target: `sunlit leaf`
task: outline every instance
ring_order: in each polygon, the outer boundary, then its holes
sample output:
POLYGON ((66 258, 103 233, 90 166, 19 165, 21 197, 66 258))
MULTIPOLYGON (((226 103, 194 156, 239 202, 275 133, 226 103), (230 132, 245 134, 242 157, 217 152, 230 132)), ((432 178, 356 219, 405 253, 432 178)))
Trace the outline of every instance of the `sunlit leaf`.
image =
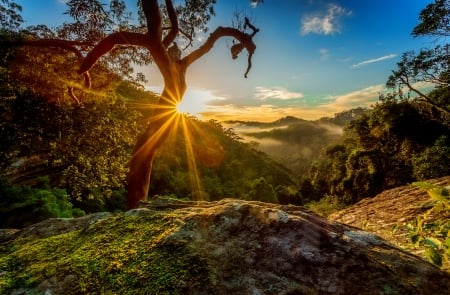
POLYGON ((430 260, 429 261, 436 265, 440 267, 442 266, 442 256, 438 251, 433 248, 428 248, 425 253, 426 257, 430 260))

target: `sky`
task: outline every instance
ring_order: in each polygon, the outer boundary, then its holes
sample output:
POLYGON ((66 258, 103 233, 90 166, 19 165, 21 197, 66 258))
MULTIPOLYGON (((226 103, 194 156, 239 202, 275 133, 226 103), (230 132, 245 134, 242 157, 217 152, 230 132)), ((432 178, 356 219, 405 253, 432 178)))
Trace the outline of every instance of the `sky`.
MULTIPOLYGON (((183 110, 204 119, 257 121, 268 122, 287 116, 313 120, 357 107, 369 107, 378 101, 379 94, 385 92, 385 83, 404 52, 434 46, 433 40, 425 38, 412 38, 411 31, 418 22, 419 12, 433 0, 265 0, 262 4, 255 6, 248 0, 218 0, 215 7, 216 15, 209 24, 210 32, 197 35, 199 45, 217 26, 230 26, 235 11, 245 13, 260 30, 253 39, 257 47, 253 59, 253 65, 247 79, 243 77, 247 66, 247 53, 243 51, 238 59, 232 61, 230 53, 231 39, 222 39, 216 43, 212 51, 190 67, 187 73, 188 89, 183 101, 183 110)), ((57 27, 64 19, 64 0, 16 0, 22 6, 25 25, 44 24, 57 27)), ((154 65, 138 69, 147 76, 147 89, 159 92, 163 86, 161 77, 154 65)), ((131 8, 137 0, 127 0, 131 8)))

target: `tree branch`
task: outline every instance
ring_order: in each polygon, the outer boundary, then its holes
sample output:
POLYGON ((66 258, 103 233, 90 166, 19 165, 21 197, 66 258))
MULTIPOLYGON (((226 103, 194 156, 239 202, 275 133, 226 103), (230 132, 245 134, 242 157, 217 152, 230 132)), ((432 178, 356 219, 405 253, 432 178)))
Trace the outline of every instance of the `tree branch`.
POLYGON ((145 17, 146 17, 148 34, 153 38, 157 40, 162 40, 162 20, 160 11, 158 3, 158 0, 141 0, 142 7, 145 17))
MULTIPOLYGON (((194 62, 210 51, 214 45, 216 41, 222 37, 232 37, 239 41, 241 46, 247 50, 249 54, 247 71, 246 69, 245 76, 246 77, 251 68, 251 59, 256 47, 252 39, 252 38, 256 33, 258 31, 254 31, 252 35, 243 32, 237 29, 228 27, 218 27, 209 37, 204 44, 197 49, 192 52, 184 58, 182 60, 186 67, 187 67, 194 62)), ((237 57, 238 52, 235 56, 233 52, 233 58, 237 57)))
POLYGON ((99 58, 111 51, 115 46, 120 45, 130 45, 146 47, 150 47, 151 40, 148 39, 148 36, 139 33, 127 32, 116 32, 106 37, 99 42, 88 54, 84 59, 78 73, 81 74, 85 73, 91 69, 95 65, 99 58))
POLYGON ((427 95, 416 89, 409 83, 409 80, 404 78, 405 77, 399 76, 399 78, 403 84, 407 86, 410 90, 414 92, 428 101, 432 101, 431 100, 427 95))
POLYGON ((165 2, 171 24, 171 28, 169 32, 164 39, 163 42, 164 47, 167 48, 175 39, 179 32, 179 27, 177 15, 175 10, 173 4, 172 0, 166 0, 165 2))
POLYGON ((400 76, 399 78, 403 84, 407 86, 409 89, 417 94, 421 97, 427 102, 433 106, 447 113, 450 113, 450 112, 447 108, 435 103, 430 97, 413 87, 412 86, 409 82, 407 78, 406 80, 405 78, 400 76))

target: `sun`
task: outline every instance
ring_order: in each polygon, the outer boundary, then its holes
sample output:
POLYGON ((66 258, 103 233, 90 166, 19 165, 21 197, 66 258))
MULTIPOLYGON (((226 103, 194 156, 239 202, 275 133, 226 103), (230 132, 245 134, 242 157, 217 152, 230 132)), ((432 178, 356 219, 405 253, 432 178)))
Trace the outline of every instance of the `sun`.
POLYGON ((176 112, 180 114, 187 114, 191 113, 192 110, 188 103, 186 103, 186 100, 183 100, 177 104, 176 107, 176 112))

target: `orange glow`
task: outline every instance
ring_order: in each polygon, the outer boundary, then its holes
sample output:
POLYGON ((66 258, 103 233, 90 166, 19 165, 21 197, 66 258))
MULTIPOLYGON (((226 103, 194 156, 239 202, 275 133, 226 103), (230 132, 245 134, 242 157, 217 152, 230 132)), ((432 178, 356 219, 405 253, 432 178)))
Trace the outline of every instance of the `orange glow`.
MULTIPOLYGON (((198 162, 210 167, 219 165, 223 159, 223 149, 218 140, 214 140, 212 136, 206 132, 200 127, 200 123, 183 112, 181 108, 173 107, 150 106, 156 111, 149 122, 150 126, 159 126, 159 128, 154 130, 149 136, 147 140, 140 150, 135 153, 135 157, 148 154, 148 151, 157 149, 166 141, 170 143, 178 144, 181 138, 176 138, 180 136, 184 139, 184 147, 186 155, 188 172, 190 182, 192 199, 196 201, 207 200, 208 196, 204 191, 200 173, 198 167, 198 162)), ((163 148, 170 148, 169 144, 163 148)), ((147 160, 142 157, 142 161, 147 160)))

